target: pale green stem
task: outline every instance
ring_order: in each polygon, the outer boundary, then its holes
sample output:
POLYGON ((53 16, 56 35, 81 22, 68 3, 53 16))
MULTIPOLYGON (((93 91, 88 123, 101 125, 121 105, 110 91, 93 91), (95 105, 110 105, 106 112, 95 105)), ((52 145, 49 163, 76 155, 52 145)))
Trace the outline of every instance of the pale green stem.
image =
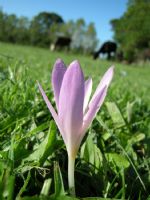
POLYGON ((68 179, 69 189, 69 193, 73 196, 75 196, 75 187, 74 174, 75 160, 75 156, 68 155, 68 179))

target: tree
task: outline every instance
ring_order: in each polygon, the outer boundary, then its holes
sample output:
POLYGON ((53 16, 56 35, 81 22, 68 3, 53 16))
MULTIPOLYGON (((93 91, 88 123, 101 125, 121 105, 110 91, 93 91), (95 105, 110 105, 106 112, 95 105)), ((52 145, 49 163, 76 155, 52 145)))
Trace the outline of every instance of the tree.
POLYGON ((80 18, 82 19, 78 19, 75 24, 75 27, 74 31, 72 35, 72 49, 73 49, 78 52, 84 51, 83 50, 83 40, 85 32, 86 25, 84 19, 80 18))
POLYGON ((140 52, 144 50, 146 48, 150 48, 150 42, 149 44, 150 38, 150 16, 149 11, 150 13, 150 1, 146 0, 131 0, 133 1, 129 1, 128 7, 126 12, 124 14, 120 19, 115 19, 111 21, 111 24, 115 34, 114 37, 116 41, 120 44, 120 48, 121 48, 124 54, 125 59, 127 59, 131 61, 137 58, 140 52))
POLYGON ((31 21, 25 17, 18 17, 14 14, 10 15, 4 13, 0 9, 0 40, 8 42, 24 44, 28 44, 45 47, 49 47, 49 45, 55 43, 59 37, 65 37, 71 39, 71 46, 73 51, 78 52, 86 53, 90 53, 94 50, 97 43, 96 35, 96 31, 93 22, 87 25, 83 19, 79 19, 76 21, 71 20, 65 23, 64 22, 61 16, 54 13, 42 12, 35 16, 31 21))
POLYGON ((4 33, 5 23, 6 13, 5 15, 1 9, 0 12, 0 40, 3 41, 4 41, 4 33))
POLYGON ((35 16, 31 22, 30 30, 31 38, 31 44, 36 45, 45 46, 49 46, 50 42, 50 36, 49 38, 50 29, 53 24, 60 24, 64 23, 63 19, 58 15, 54 13, 42 12, 35 16))
POLYGON ((80 20, 77 20, 72 29, 72 49, 77 52, 82 52, 86 54, 93 52, 98 42, 96 35, 96 30, 93 23, 91 23, 87 25, 83 19, 78 19, 80 20))
POLYGON ((150 0, 128 0, 128 4, 127 2, 128 7, 132 6, 139 3, 144 3, 142 2, 146 3, 150 3, 150 0))
POLYGON ((95 49, 97 45, 98 41, 96 35, 96 31, 93 23, 90 23, 87 27, 87 29, 85 33, 85 35, 83 39, 83 43, 84 53, 88 53, 88 54, 92 53, 95 49))
POLYGON ((30 37, 29 33, 30 21, 29 22, 28 18, 24 17, 20 17, 17 22, 16 27, 17 34, 16 35, 16 39, 17 43, 24 44, 29 44, 30 37))
POLYGON ((50 30, 50 34, 49 32, 51 42, 54 43, 56 42, 54 41, 56 41, 58 37, 65 37, 72 38, 72 37, 74 30, 74 22, 72 21, 68 21, 68 22, 60 24, 56 23, 52 24, 50 30))
POLYGON ((17 20, 18 20, 16 16, 17 15, 12 14, 10 15, 6 15, 5 13, 4 22, 3 37, 4 41, 13 42, 11 43, 16 43, 16 37, 17 33, 16 28, 17 20))

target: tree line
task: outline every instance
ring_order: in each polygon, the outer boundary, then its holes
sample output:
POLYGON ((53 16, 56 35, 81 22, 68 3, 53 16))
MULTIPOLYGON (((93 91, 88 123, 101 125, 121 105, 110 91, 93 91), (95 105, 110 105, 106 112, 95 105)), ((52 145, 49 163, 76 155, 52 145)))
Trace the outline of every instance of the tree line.
MULTIPOLYGON (((89 54, 93 52, 97 46, 98 42, 96 31, 94 23, 85 24, 87 23, 83 19, 79 19, 75 21, 72 20, 65 22, 61 16, 55 13, 43 12, 39 13, 30 20, 26 17, 18 17, 14 14, 9 15, 0 10, 0 41, 30 45, 38 46, 47 48, 56 41, 58 37, 62 36, 71 38, 71 50, 74 52, 89 54)), ((128 60, 130 62, 134 61, 138 59, 150 59, 150 0, 128 0, 127 8, 124 14, 118 19, 113 19, 110 21, 114 35, 114 40, 116 41, 118 48, 118 55, 121 55, 122 59, 128 60)))
POLYGON ((51 44, 55 42, 57 38, 61 36, 66 37, 70 37, 72 42, 71 43, 71 50, 76 52, 89 53, 93 52, 97 44, 98 40, 97 41, 96 31, 95 27, 93 23, 86 24, 84 19, 79 19, 75 21, 71 20, 67 22, 64 22, 63 18, 59 15, 55 13, 43 12, 38 14, 30 20, 26 17, 18 17, 14 14, 6 14, 1 8, 0 13, 0 41, 15 43, 35 46, 44 47, 48 48, 51 44))
POLYGON ((122 52, 124 59, 125 59, 131 62, 140 59, 150 59, 150 0, 129 0, 128 3, 127 9, 123 16, 118 19, 115 19, 111 20, 111 24, 114 32, 114 38, 116 42, 117 42, 119 47, 119 51, 122 52))

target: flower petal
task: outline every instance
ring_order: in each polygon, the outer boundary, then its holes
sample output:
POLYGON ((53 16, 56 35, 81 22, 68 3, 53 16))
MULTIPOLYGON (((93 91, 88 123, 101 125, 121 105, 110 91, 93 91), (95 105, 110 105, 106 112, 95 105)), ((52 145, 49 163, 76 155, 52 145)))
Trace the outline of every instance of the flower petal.
POLYGON ((107 89, 112 79, 114 72, 114 66, 111 67, 106 71, 99 84, 91 100, 89 104, 91 104, 100 91, 101 91, 106 85, 107 89))
POLYGON ((48 98, 45 93, 43 89, 42 90, 42 86, 38 83, 38 86, 40 91, 47 106, 49 110, 52 115, 52 116, 54 119, 58 127, 59 128, 60 128, 58 116, 53 107, 48 99, 48 98))
POLYGON ((88 105, 88 104, 92 90, 92 80, 90 77, 89 79, 85 81, 85 89, 84 102, 83 113, 85 113, 87 109, 88 105))
POLYGON ((52 85, 54 92, 54 96, 56 104, 57 109, 58 111, 59 99, 60 90, 63 78, 67 68, 66 67, 62 60, 61 59, 57 59, 54 65, 54 67, 52 73, 52 85))
POLYGON ((71 63, 66 72, 63 79, 59 98, 59 110, 58 117, 59 115, 59 120, 63 129, 65 136, 63 137, 67 138, 66 145, 69 154, 72 151, 76 151, 79 145, 78 140, 83 121, 83 111, 84 91, 84 78, 83 73, 80 67, 79 61, 75 61, 71 63))
POLYGON ((94 99, 90 105, 88 110, 84 117, 83 126, 83 132, 85 133, 87 129, 88 129, 94 118, 96 114, 100 108, 102 104, 104 101, 107 91, 107 86, 105 86, 94 99))

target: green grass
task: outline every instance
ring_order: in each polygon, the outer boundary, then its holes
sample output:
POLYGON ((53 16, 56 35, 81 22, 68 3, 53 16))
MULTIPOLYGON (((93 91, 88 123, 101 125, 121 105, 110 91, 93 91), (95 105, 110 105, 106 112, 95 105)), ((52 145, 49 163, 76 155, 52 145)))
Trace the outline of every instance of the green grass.
POLYGON ((58 130, 39 92, 37 85, 37 80, 41 83, 51 101, 54 105, 53 95, 51 87, 51 73, 54 62, 58 58, 62 58, 67 65, 75 59, 79 60, 86 77, 92 77, 94 84, 94 90, 103 74, 110 65, 115 65, 115 75, 105 102, 89 130, 82 144, 76 160, 75 177, 77 198, 98 200, 103 199, 134 199, 145 200, 150 198, 149 194, 150 182, 150 97, 149 93, 150 89, 149 77, 150 73, 150 63, 126 65, 111 61, 99 60, 94 61, 91 57, 87 57, 83 55, 76 55, 66 52, 51 52, 48 50, 37 48, 0 43, 0 199, 50 199, 66 200, 74 199, 68 196, 67 173, 67 156, 66 149, 58 130))

